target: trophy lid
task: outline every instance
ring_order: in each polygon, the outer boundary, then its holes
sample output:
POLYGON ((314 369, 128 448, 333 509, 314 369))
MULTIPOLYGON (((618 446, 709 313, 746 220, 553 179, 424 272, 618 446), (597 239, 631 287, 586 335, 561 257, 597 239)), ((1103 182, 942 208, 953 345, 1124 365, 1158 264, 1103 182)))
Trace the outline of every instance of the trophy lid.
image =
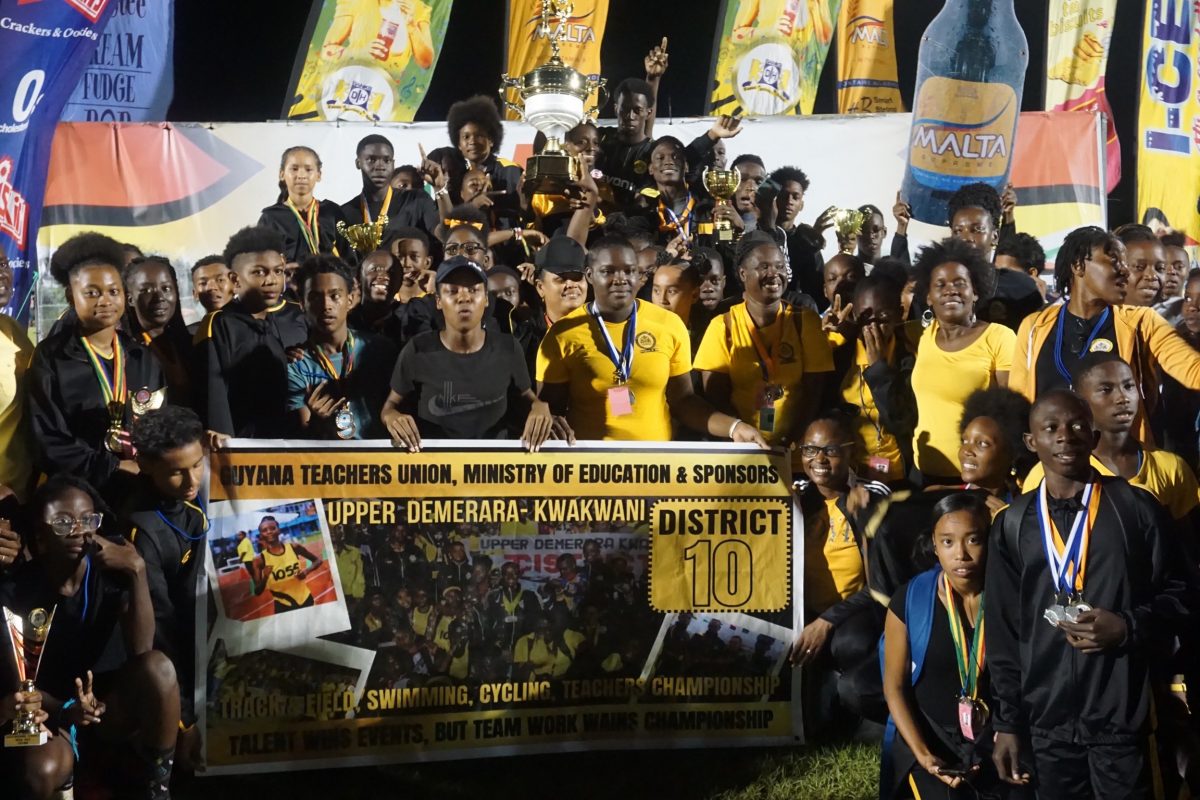
POLYGON ((592 87, 587 76, 574 68, 561 62, 550 61, 535 68, 520 77, 520 94, 525 97, 540 94, 568 94, 584 99, 591 93, 592 87))

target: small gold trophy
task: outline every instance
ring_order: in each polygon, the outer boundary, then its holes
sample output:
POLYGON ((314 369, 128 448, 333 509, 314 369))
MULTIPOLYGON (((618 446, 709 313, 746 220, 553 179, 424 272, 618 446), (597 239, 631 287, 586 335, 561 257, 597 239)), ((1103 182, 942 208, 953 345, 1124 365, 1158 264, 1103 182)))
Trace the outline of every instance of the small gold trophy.
MULTIPOLYGON (((21 692, 27 693, 35 691, 35 682, 46 642, 56 608, 48 611, 40 608, 33 609, 26 618, 4 607, 3 611, 13 649, 21 692)), ((4 736, 4 746, 9 747, 41 746, 47 742, 48 734, 42 730, 33 713, 22 711, 14 721, 12 732, 4 736)))
POLYGON ((365 257, 379 248, 383 238, 383 233, 388 221, 388 216, 381 212, 374 222, 348 225, 343 221, 339 221, 336 226, 337 233, 346 239, 360 256, 365 257))
POLYGON ((867 214, 857 209, 838 209, 834 216, 834 224, 841 252, 847 254, 854 254, 857 244, 857 238, 863 224, 867 218, 867 214))
POLYGON ((585 74, 564 63, 560 55, 560 40, 566 36, 568 24, 574 9, 570 0, 543 0, 539 33, 550 41, 551 55, 549 61, 520 76, 503 75, 499 92, 504 105, 546 136, 547 141, 542 153, 528 158, 523 188, 526 194, 540 193, 561 194, 566 186, 582 177, 581 165, 577 159, 562 150, 562 140, 566 133, 585 119, 591 119, 605 102, 606 79, 585 74), (598 92, 597 107, 585 111, 585 103, 594 90, 598 92), (516 90, 519 102, 509 100, 509 90, 516 90), (551 27, 551 16, 557 18, 557 26, 551 27))
MULTIPOLYGON (((716 207, 729 206, 729 200, 736 191, 741 182, 741 176, 737 170, 706 167, 701 176, 702 182, 705 188, 714 198, 716 207)), ((735 240, 736 232, 731 222, 727 219, 717 219, 714 213, 714 230, 718 241, 727 243, 735 240)))

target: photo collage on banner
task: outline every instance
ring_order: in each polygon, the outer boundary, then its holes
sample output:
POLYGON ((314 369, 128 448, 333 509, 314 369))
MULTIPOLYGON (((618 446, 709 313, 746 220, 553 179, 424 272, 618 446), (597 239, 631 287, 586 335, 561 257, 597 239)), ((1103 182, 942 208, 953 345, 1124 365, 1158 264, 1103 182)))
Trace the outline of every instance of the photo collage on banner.
POLYGON ((198 699, 209 771, 216 773, 285 769, 292 765, 375 763, 604 747, 782 744, 801 740, 797 675, 785 664, 800 610, 792 598, 803 596, 803 526, 778 457, 755 449, 707 445, 555 445, 537 455, 491 442, 424 443, 420 454, 400 453, 383 442, 323 445, 236 441, 212 457, 206 591, 213 602, 198 604, 198 699))

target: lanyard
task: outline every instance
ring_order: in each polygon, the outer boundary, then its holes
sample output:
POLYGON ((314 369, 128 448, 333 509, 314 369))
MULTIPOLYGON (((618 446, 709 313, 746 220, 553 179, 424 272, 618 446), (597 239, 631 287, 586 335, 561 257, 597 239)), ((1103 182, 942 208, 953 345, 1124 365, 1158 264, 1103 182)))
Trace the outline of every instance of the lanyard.
POLYGON ((1044 478, 1038 490, 1038 510, 1043 542, 1054 585, 1055 592, 1080 593, 1083 588, 1091 530, 1097 517, 1101 490, 1098 482, 1091 483, 1085 488, 1082 500, 1082 507, 1076 516, 1065 544, 1049 512, 1046 487, 1044 478))
POLYGON ((355 340, 352 332, 348 331, 347 339, 342 348, 342 366, 340 374, 334 369, 331 360, 319 346, 311 348, 315 360, 330 379, 335 381, 345 377, 350 374, 354 367, 355 340))
MULTIPOLYGON (((393 194, 393 188, 390 183, 381 206, 380 215, 387 216, 393 194)), ((363 223, 371 224, 375 221, 371 219, 365 193, 364 193, 360 202, 363 219, 363 223)))
POLYGON ((298 222, 304 239, 312 254, 319 254, 319 202, 313 197, 303 217, 289 196, 286 201, 287 207, 292 211, 298 222))
POLYGON ((157 515, 161 521, 186 541, 193 542, 203 539, 207 534, 210 527, 210 523, 205 513, 196 506, 192 506, 200 513, 204 525, 202 531, 197 536, 192 536, 172 523, 160 510, 156 510, 157 515))
POLYGON ((113 344, 112 371, 111 376, 105 367, 103 361, 87 337, 80 337, 100 386, 106 406, 115 403, 124 404, 127 396, 127 378, 125 368, 125 355, 118 336, 114 333, 113 344))
POLYGON ((598 326, 607 350, 607 355, 615 366, 614 381, 618 386, 629 382, 634 355, 634 343, 636 336, 636 322, 638 302, 636 298, 626 325, 622 352, 618 354, 614 343, 599 313, 597 305, 594 301, 588 306, 588 312, 596 322, 598 326))
POLYGON ((967 647, 965 630, 958 609, 958 601, 947 575, 943 572, 940 576, 946 599, 946 606, 949 619, 951 637, 955 647, 957 665, 963 697, 977 698, 978 676, 984 669, 985 647, 984 624, 984 599, 981 595, 974 623, 974 633, 970 648, 967 647))
POLYGON ((744 303, 737 306, 745 318, 745 322, 751 339, 759 358, 759 365, 765 383, 778 383, 777 365, 773 356, 779 349, 791 312, 790 307, 785 303, 780 303, 780 308, 774 323, 779 326, 776 333, 775 340, 770 347, 766 345, 744 303))
MULTIPOLYGON (((1069 386, 1072 382, 1072 376, 1066 368, 1062 356, 1065 320, 1067 313, 1065 302, 1060 311, 1056 326, 1056 335, 1054 347, 1054 358, 1056 369, 1069 386)), ((1084 344, 1082 351, 1078 354, 1079 358, 1085 357, 1090 350, 1092 344, 1107 321, 1110 315, 1111 309, 1106 307, 1096 322, 1084 344)))
POLYGON ((685 207, 682 216, 676 214, 673 209, 660 197, 659 206, 660 230, 669 230, 673 229, 682 236, 685 242, 689 242, 691 237, 689 231, 691 226, 695 200, 689 190, 685 207), (670 218, 670 223, 663 215, 664 211, 670 218))

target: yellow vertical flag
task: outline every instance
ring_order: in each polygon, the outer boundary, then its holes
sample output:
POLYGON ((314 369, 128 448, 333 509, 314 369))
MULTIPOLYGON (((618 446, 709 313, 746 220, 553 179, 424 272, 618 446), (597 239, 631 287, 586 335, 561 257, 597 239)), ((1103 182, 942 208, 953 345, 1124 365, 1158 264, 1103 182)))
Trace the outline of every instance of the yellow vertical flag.
POLYGON ((896 56, 894 45, 893 0, 846 0, 842 5, 839 16, 837 57, 838 75, 837 83, 839 114, 897 112, 904 110, 899 90, 896 56))
POLYGON ((730 0, 725 5, 725 14, 718 29, 709 108, 710 113, 755 116, 811 114, 821 71, 833 39, 834 25, 842 0, 730 0))
MULTIPOLYGON (((571 13, 560 41, 560 49, 563 62, 586 75, 600 75, 600 54, 608 14, 609 0, 573 0, 571 13)), ((510 0, 507 46, 507 74, 517 78, 547 61, 551 52, 548 39, 541 30, 543 0, 510 0)), ((558 24, 558 18, 551 15, 550 28, 553 32, 558 24)), ((509 119, 514 118, 509 111, 509 119)))
POLYGON ((1142 61, 1143 69, 1139 107, 1139 145, 1137 171, 1137 207, 1143 219, 1157 219, 1186 234, 1192 244, 1200 239, 1200 94, 1197 90, 1197 69, 1200 64, 1200 37, 1194 30, 1200 20, 1190 4, 1173 0, 1151 0, 1146 5, 1142 61))

